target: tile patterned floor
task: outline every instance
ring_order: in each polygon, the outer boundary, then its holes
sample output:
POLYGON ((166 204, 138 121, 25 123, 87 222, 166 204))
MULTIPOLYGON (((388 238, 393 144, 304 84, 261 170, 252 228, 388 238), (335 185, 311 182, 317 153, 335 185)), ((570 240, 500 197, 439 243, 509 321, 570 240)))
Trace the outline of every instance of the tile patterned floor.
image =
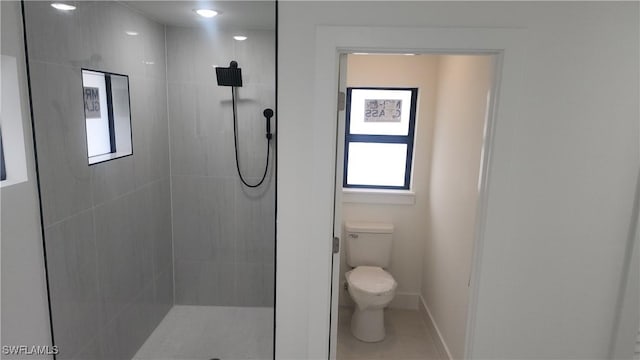
POLYGON ((347 307, 339 307, 337 360, 356 359, 364 360, 375 359, 403 360, 418 359, 438 360, 446 358, 439 353, 433 336, 417 311, 394 309, 385 309, 386 338, 381 342, 375 343, 366 343, 358 340, 350 333, 350 325, 352 309, 347 307))
POLYGON ((242 359, 271 359, 273 350, 273 308, 231 307, 185 306, 174 306, 135 355, 133 360, 206 360, 217 358, 225 360, 242 359))

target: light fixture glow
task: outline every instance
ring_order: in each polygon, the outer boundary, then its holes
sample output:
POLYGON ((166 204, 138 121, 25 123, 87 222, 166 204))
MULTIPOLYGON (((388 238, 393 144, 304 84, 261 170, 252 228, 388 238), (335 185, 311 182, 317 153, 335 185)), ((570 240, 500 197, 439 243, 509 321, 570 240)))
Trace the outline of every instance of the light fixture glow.
POLYGON ((357 52, 353 53, 353 55, 369 55, 369 53, 363 52, 357 52))
POLYGON ((52 3, 51 6, 58 10, 65 11, 71 11, 76 9, 76 7, 75 6, 63 3, 52 3))
POLYGON ((126 34, 130 36, 137 36, 139 33, 135 31, 125 31, 126 34))
POLYGON ((214 10, 208 9, 198 9, 194 11, 199 15, 205 18, 212 18, 219 14, 218 13, 218 12, 214 10))
POLYGON ((237 35, 233 37, 235 40, 239 41, 243 41, 247 39, 247 36, 241 35, 237 35))

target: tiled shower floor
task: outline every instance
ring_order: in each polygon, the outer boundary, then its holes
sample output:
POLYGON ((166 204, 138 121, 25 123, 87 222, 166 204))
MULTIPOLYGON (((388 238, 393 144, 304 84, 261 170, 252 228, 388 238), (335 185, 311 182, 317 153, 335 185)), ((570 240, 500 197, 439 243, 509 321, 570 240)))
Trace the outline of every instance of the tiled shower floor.
POLYGON ((132 360, 207 360, 216 358, 224 360, 239 359, 271 359, 273 350, 273 308, 239 307, 189 306, 178 305, 173 307, 139 350, 132 360))

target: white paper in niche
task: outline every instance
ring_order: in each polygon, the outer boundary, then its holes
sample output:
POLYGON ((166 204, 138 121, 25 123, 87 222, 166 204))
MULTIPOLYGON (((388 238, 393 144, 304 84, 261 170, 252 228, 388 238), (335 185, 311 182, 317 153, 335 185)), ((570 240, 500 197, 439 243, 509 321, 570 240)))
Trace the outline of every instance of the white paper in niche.
POLYGON ((2 135, 6 172, 6 180, 0 182, 0 188, 28 181, 23 126, 22 110, 20 99, 20 90, 18 80, 17 58, 5 55, 2 55, 0 65, 1 98, 0 103, 0 127, 2 130, 2 135))

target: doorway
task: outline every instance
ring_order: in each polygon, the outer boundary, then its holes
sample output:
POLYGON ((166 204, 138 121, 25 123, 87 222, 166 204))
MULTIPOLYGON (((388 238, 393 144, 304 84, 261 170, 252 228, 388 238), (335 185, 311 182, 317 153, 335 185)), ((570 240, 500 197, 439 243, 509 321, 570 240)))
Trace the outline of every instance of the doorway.
POLYGON ((346 52, 339 56, 339 108, 337 120, 336 167, 334 235, 341 242, 333 258, 330 357, 339 359, 364 358, 464 358, 472 285, 473 253, 482 215, 482 179, 486 178, 486 155, 490 146, 492 103, 496 89, 496 71, 500 59, 496 53, 364 53, 346 52), (360 228, 386 226, 393 229, 387 267, 382 270, 394 279, 396 285, 384 310, 384 338, 371 341, 354 330, 354 311, 368 307, 366 300, 352 296, 352 290, 359 289, 347 274, 365 264, 353 262, 353 255, 359 250, 348 243, 352 237, 368 234, 351 234, 354 223, 360 228), (382 104, 397 106, 398 118, 373 118, 368 107, 382 104), (396 156, 389 145, 403 145, 405 133, 398 129, 407 118, 406 134, 411 140, 396 156), (414 91, 415 99, 402 101, 393 94, 408 89, 414 91), (397 184, 388 183, 396 171, 398 179, 408 179, 397 184))

